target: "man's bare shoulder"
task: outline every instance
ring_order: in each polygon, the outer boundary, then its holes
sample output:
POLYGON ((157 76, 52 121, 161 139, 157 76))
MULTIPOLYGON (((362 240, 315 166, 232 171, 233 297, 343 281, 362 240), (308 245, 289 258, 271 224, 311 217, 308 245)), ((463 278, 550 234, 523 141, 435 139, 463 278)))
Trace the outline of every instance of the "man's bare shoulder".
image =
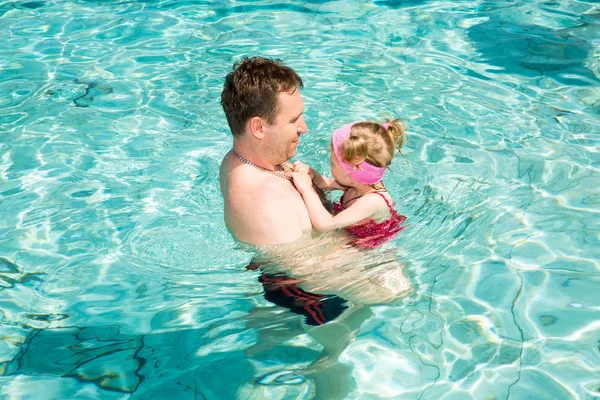
POLYGON ((225 222, 234 237, 243 242, 254 244, 273 244, 290 242, 299 238, 303 233, 311 228, 309 217, 301 197, 291 182, 278 176, 267 173, 247 164, 239 162, 229 152, 222 162, 220 173, 221 188, 225 202, 225 222))
POLYGON ((264 186, 269 175, 262 173, 252 166, 244 164, 238 161, 229 152, 224 158, 221 164, 220 171, 220 178, 221 190, 226 200, 235 200, 246 193, 253 192, 264 186))

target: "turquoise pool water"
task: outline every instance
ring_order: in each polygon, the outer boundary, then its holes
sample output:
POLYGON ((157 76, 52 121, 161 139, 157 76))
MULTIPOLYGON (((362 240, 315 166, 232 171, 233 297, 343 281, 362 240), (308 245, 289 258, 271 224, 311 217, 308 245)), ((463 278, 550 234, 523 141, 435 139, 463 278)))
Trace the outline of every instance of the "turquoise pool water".
POLYGON ((379 399, 600 399, 600 138, 600 4, 596 1, 290 1, 78 1, 0 1, 0 397, 10 399, 121 398, 234 399, 379 399), (296 158, 328 172, 328 142, 332 128, 353 120, 401 116, 410 124, 405 158, 397 157, 385 182, 410 225, 386 250, 404 265, 414 291, 394 304, 363 308, 351 305, 342 317, 314 331, 303 324, 304 318, 266 300, 257 272, 244 269, 253 255, 235 244, 224 227, 217 174, 220 161, 232 143, 219 101, 222 82, 233 61, 246 54, 282 58, 302 75, 309 133, 303 137, 296 158), (328 357, 327 340, 338 346, 339 357, 328 357))

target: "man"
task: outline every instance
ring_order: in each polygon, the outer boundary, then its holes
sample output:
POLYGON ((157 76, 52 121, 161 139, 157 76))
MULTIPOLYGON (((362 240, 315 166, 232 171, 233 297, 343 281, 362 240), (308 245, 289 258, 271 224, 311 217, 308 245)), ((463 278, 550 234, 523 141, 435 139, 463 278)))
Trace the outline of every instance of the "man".
MULTIPOLYGON (((291 182, 291 168, 284 164, 295 155, 300 136, 308 131, 303 116, 304 106, 300 93, 303 83, 297 73, 279 61, 260 57, 245 58, 234 64, 233 71, 227 75, 221 97, 221 102, 233 136, 233 148, 223 159, 220 170, 220 182, 225 204, 225 223, 235 238, 242 242, 257 245, 270 245, 294 242, 312 229, 310 218, 303 199, 291 182)), ((293 304, 308 297, 305 292, 320 293, 330 294, 339 293, 356 304, 375 304, 384 303, 408 291, 408 280, 401 275, 401 267, 391 268, 379 255, 339 246, 334 250, 327 246, 311 246, 310 240, 284 249, 283 254, 271 250, 267 257, 275 259, 276 275, 279 279, 282 274, 292 276, 295 283, 301 282, 303 292, 300 300, 295 298, 293 304), (386 268, 376 280, 377 264, 386 268), (373 265, 367 277, 362 275, 366 265, 373 265), (401 276, 389 277, 389 269, 401 276), (362 269, 353 266, 362 265, 362 269)), ((281 282, 272 282, 274 287, 281 288, 281 282)), ((250 264, 250 270, 259 266, 250 264)), ((268 283, 263 273, 262 281, 268 283)), ((299 293, 295 288, 289 293, 299 293)))
POLYGON ((221 101, 233 138, 233 148, 223 159, 220 170, 220 184, 225 203, 225 223, 230 231, 239 241, 256 245, 271 245, 295 241, 312 229, 310 218, 302 198, 293 185, 291 179, 291 167, 286 162, 295 155, 300 136, 308 131, 303 116, 304 106, 300 93, 303 83, 295 71, 276 60, 260 57, 251 57, 235 63, 232 71, 227 75, 221 97, 221 101))

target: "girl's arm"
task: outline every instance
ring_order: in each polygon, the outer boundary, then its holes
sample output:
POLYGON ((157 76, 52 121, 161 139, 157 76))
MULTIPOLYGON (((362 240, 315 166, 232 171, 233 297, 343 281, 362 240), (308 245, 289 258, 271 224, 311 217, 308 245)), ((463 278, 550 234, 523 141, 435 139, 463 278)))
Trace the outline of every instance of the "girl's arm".
POLYGON ((313 174, 312 179, 313 183, 318 187, 323 190, 343 190, 344 188, 338 184, 336 180, 332 178, 324 177, 318 172, 311 168, 313 174))
POLYGON ((308 174, 311 178, 315 186, 322 190, 343 190, 343 187, 341 186, 332 178, 323 177, 321 174, 302 162, 296 161, 294 164, 294 171, 308 174))
POLYGON ((379 196, 370 196, 366 195, 356 200, 352 206, 336 215, 332 216, 325 208, 322 204, 317 194, 312 187, 312 181, 308 174, 293 172, 294 183, 302 196, 310 216, 311 222, 314 228, 321 232, 343 227, 359 222, 371 216, 377 212, 387 208, 387 205, 383 204, 379 196))

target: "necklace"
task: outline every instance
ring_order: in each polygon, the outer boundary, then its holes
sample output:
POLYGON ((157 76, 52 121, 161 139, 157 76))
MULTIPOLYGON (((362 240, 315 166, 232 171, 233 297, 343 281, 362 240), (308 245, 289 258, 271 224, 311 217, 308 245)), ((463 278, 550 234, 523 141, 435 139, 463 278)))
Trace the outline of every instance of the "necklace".
MULTIPOLYGON (((292 180, 292 176, 290 174, 280 171, 271 170, 258 165, 242 157, 233 150, 232 151, 233 155, 241 161, 253 167, 262 171, 270 173, 274 175, 288 180, 292 180)), ((293 171, 294 168, 292 164, 287 161, 279 165, 285 167, 293 171)))

